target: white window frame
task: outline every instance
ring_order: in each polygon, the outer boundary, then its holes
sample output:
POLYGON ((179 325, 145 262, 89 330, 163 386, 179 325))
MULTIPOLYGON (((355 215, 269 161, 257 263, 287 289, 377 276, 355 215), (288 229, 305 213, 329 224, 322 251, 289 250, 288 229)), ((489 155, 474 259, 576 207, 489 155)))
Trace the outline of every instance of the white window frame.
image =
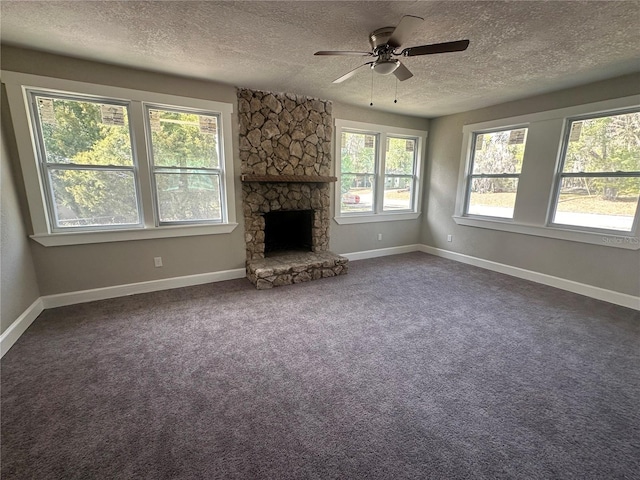
POLYGON ((192 109, 170 105, 163 105, 148 103, 144 102, 145 128, 147 143, 147 152, 150 166, 151 182, 154 195, 154 207, 156 214, 156 226, 162 227, 174 225, 219 224, 226 223, 227 214, 225 207, 224 196, 225 186, 224 177, 225 165, 220 138, 218 144, 218 156, 220 164, 218 168, 188 167, 187 170, 198 170, 203 174, 213 174, 218 175, 220 179, 219 188, 221 200, 221 220, 206 220, 194 221, 190 220, 170 221, 163 221, 160 219, 159 206, 159 198, 156 179, 156 173, 160 170, 179 170, 175 167, 161 167, 156 165, 154 157, 149 111, 153 109, 161 110, 169 112, 186 113, 201 115, 216 116, 219 125, 222 121, 221 114, 217 112, 192 109))
POLYGON ((130 167, 122 166, 101 166, 81 164, 60 164, 49 162, 46 153, 46 147, 42 136, 43 126, 40 116, 37 111, 36 97, 83 102, 102 103, 121 106, 127 109, 127 116, 130 117, 131 103, 110 98, 85 95, 74 93, 63 93, 44 90, 25 89, 29 104, 31 125, 33 131, 38 133, 33 140, 38 153, 36 156, 43 187, 43 196, 47 210, 47 216, 50 222, 50 231, 54 233, 105 231, 138 228, 143 228, 143 213, 140 195, 138 162, 133 146, 135 142, 135 134, 129 121, 129 138, 132 150, 132 163, 130 167), (137 213, 139 221, 135 224, 113 225, 100 225, 65 227, 59 227, 56 211, 56 203, 54 199, 54 192, 49 173, 53 169, 63 169, 77 171, 87 170, 92 171, 112 171, 119 170, 130 171, 133 175, 137 213))
MULTIPOLYGON (((469 206, 471 195, 471 190, 474 178, 508 178, 517 179, 519 183, 522 172, 515 174, 473 174, 473 169, 475 162, 475 148, 478 135, 487 134, 514 130, 527 129, 527 138, 528 136, 528 124, 496 128, 487 130, 479 130, 471 132, 471 143, 466 178, 466 188, 463 211, 463 215, 467 217, 473 217, 494 219, 498 219, 504 221, 512 221, 514 217, 505 217, 485 215, 481 215, 469 213, 469 206)), ((516 187, 516 202, 517 200, 517 189, 516 187)), ((525 155, 526 153, 526 141, 525 143, 525 155)), ((514 204, 514 216, 515 214, 515 202, 514 204)))
POLYGON ((338 224, 350 224, 417 219, 421 213, 422 191, 422 176, 426 146, 427 132, 390 126, 335 119, 334 153, 335 169, 337 180, 334 193, 334 206, 335 210, 334 219, 338 224), (375 193, 373 211, 365 212, 353 212, 345 213, 341 212, 341 140, 343 131, 370 134, 377 137, 377 146, 375 172, 375 193), (414 192, 412 202, 412 208, 404 210, 383 210, 386 150, 385 146, 388 137, 415 139, 414 192))
POLYGON ((640 109, 636 108, 627 108, 608 111, 570 117, 565 120, 564 133, 558 163, 558 167, 552 200, 549 211, 548 225, 559 228, 569 228, 591 232, 597 232, 616 235, 620 234, 624 235, 638 231, 638 223, 640 219, 638 212, 640 209, 640 198, 636 207, 636 213, 630 233, 625 231, 584 226, 573 225, 561 223, 554 221, 559 200, 563 178, 572 177, 589 177, 593 178, 598 177, 617 177, 621 178, 636 177, 640 177, 640 172, 595 172, 567 173, 563 172, 567 152, 569 145, 572 124, 577 121, 587 120, 630 113, 639 113, 640 109))
POLYGON ((640 208, 637 209, 634 221, 634 230, 630 232, 586 230, 565 225, 550 224, 549 220, 553 214, 553 203, 555 199, 555 187, 561 159, 562 145, 567 119, 587 115, 595 115, 612 111, 638 108, 640 104, 640 95, 636 95, 587 104, 467 125, 463 126, 463 136, 456 203, 453 219, 457 225, 489 229, 625 249, 640 250, 639 222, 640 208), (528 126, 528 137, 518 189, 513 219, 502 219, 498 217, 465 216, 467 177, 471 155, 473 132, 494 129, 505 129, 519 126, 528 126))
POLYGON ((32 239, 45 246, 69 245, 173 237, 231 233, 237 226, 234 187, 232 133, 232 121, 233 105, 228 103, 101 85, 6 71, 1 71, 2 81, 6 88, 30 213, 33 233, 32 239), (133 154, 137 161, 139 188, 142 216, 142 224, 136 228, 93 229, 89 231, 56 231, 52 230, 47 203, 46 186, 38 160, 38 139, 30 119, 30 101, 27 90, 67 95, 71 92, 81 96, 94 97, 130 103, 129 120, 131 126, 133 154), (218 113, 221 121, 220 144, 223 188, 221 192, 223 208, 223 221, 215 224, 209 223, 170 225, 158 225, 156 221, 153 186, 151 180, 151 165, 146 142, 144 113, 146 104, 168 106, 179 109, 188 109, 218 113))

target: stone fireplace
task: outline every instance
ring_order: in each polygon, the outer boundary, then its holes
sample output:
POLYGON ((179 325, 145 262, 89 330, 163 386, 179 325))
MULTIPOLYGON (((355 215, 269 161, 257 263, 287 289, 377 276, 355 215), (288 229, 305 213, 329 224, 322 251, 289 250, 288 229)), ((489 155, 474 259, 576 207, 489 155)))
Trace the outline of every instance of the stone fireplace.
POLYGON ((347 259, 328 251, 330 218, 330 183, 337 179, 331 176, 332 107, 330 102, 291 94, 279 94, 238 88, 239 138, 247 268, 247 277, 260 289, 300 282, 347 273, 347 259))

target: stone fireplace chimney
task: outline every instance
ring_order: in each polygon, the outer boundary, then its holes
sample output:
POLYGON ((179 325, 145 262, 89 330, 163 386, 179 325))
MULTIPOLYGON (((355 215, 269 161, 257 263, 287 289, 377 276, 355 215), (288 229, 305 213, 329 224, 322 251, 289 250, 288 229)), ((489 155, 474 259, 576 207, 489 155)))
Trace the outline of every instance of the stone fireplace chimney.
MULTIPOLYGON (((332 102, 289 94, 279 94, 238 88, 239 134, 247 263, 247 276, 259 289, 294 283, 346 273, 348 260, 328 251, 330 218, 330 183, 337 181, 331 174, 332 102), (265 256, 265 215, 274 212, 297 212, 310 211, 311 224, 309 252, 293 251, 279 251, 277 255, 265 256)), ((292 229, 295 223, 286 223, 284 229, 292 229)), ((299 237, 301 232, 290 232, 291 237, 299 237)))

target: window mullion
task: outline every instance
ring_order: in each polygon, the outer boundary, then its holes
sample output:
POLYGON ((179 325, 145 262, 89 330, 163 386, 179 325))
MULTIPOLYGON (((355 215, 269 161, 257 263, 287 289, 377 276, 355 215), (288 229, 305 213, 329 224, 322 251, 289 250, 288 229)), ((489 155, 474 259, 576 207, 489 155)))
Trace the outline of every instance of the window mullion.
POLYGON ((386 152, 387 136, 386 132, 381 132, 378 137, 378 142, 376 156, 376 174, 375 205, 375 213, 382 213, 384 206, 384 194, 385 174, 386 152))
POLYGON ((155 166, 153 170, 155 174, 156 173, 185 173, 211 175, 222 175, 221 169, 208 168, 198 167, 185 167, 163 166, 155 166))
POLYGON ((626 172, 620 171, 615 172, 578 172, 574 173, 572 172, 560 173, 563 178, 624 178, 628 178, 640 176, 640 171, 630 171, 626 172))
POLYGON ((139 189, 139 199, 141 203, 142 217, 145 228, 151 228, 156 226, 155 213, 152 188, 151 162, 148 145, 148 134, 145 118, 143 102, 138 101, 132 101, 131 106, 130 121, 133 128, 133 140, 134 158, 136 158, 137 178, 139 189))
POLYGON ((120 171, 131 171, 135 172, 135 168, 133 166, 121 165, 102 165, 86 164, 64 163, 46 163, 45 166, 47 169, 66 170, 87 170, 120 171))
POLYGON ((521 174, 471 174, 470 176, 473 178, 519 178, 521 174))

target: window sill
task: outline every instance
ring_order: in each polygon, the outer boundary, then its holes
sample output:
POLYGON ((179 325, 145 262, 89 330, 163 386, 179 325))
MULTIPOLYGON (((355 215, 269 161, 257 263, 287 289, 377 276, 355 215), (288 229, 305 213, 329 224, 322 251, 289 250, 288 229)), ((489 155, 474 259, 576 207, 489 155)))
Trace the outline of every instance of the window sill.
POLYGON ((72 245, 142 240, 146 239, 167 238, 190 236, 221 234, 227 234, 232 232, 238 225, 237 223, 226 223, 228 224, 204 225, 174 226, 167 226, 143 229, 116 230, 104 231, 78 232, 43 234, 38 234, 30 236, 33 240, 46 247, 72 245))
POLYGON ((640 250, 640 238, 624 232, 620 232, 620 234, 599 232, 591 232, 574 230, 567 228, 534 226, 514 223, 509 220, 490 219, 473 217, 453 216, 454 221, 459 225, 475 227, 543 237, 552 238, 563 240, 633 250, 640 250))
POLYGON ((403 212, 401 213, 390 213, 372 214, 368 213, 366 214, 357 214, 346 216, 347 215, 333 217, 334 219, 339 225, 348 224, 352 224, 371 223, 389 221, 412 220, 416 219, 420 216, 421 212, 403 212))

